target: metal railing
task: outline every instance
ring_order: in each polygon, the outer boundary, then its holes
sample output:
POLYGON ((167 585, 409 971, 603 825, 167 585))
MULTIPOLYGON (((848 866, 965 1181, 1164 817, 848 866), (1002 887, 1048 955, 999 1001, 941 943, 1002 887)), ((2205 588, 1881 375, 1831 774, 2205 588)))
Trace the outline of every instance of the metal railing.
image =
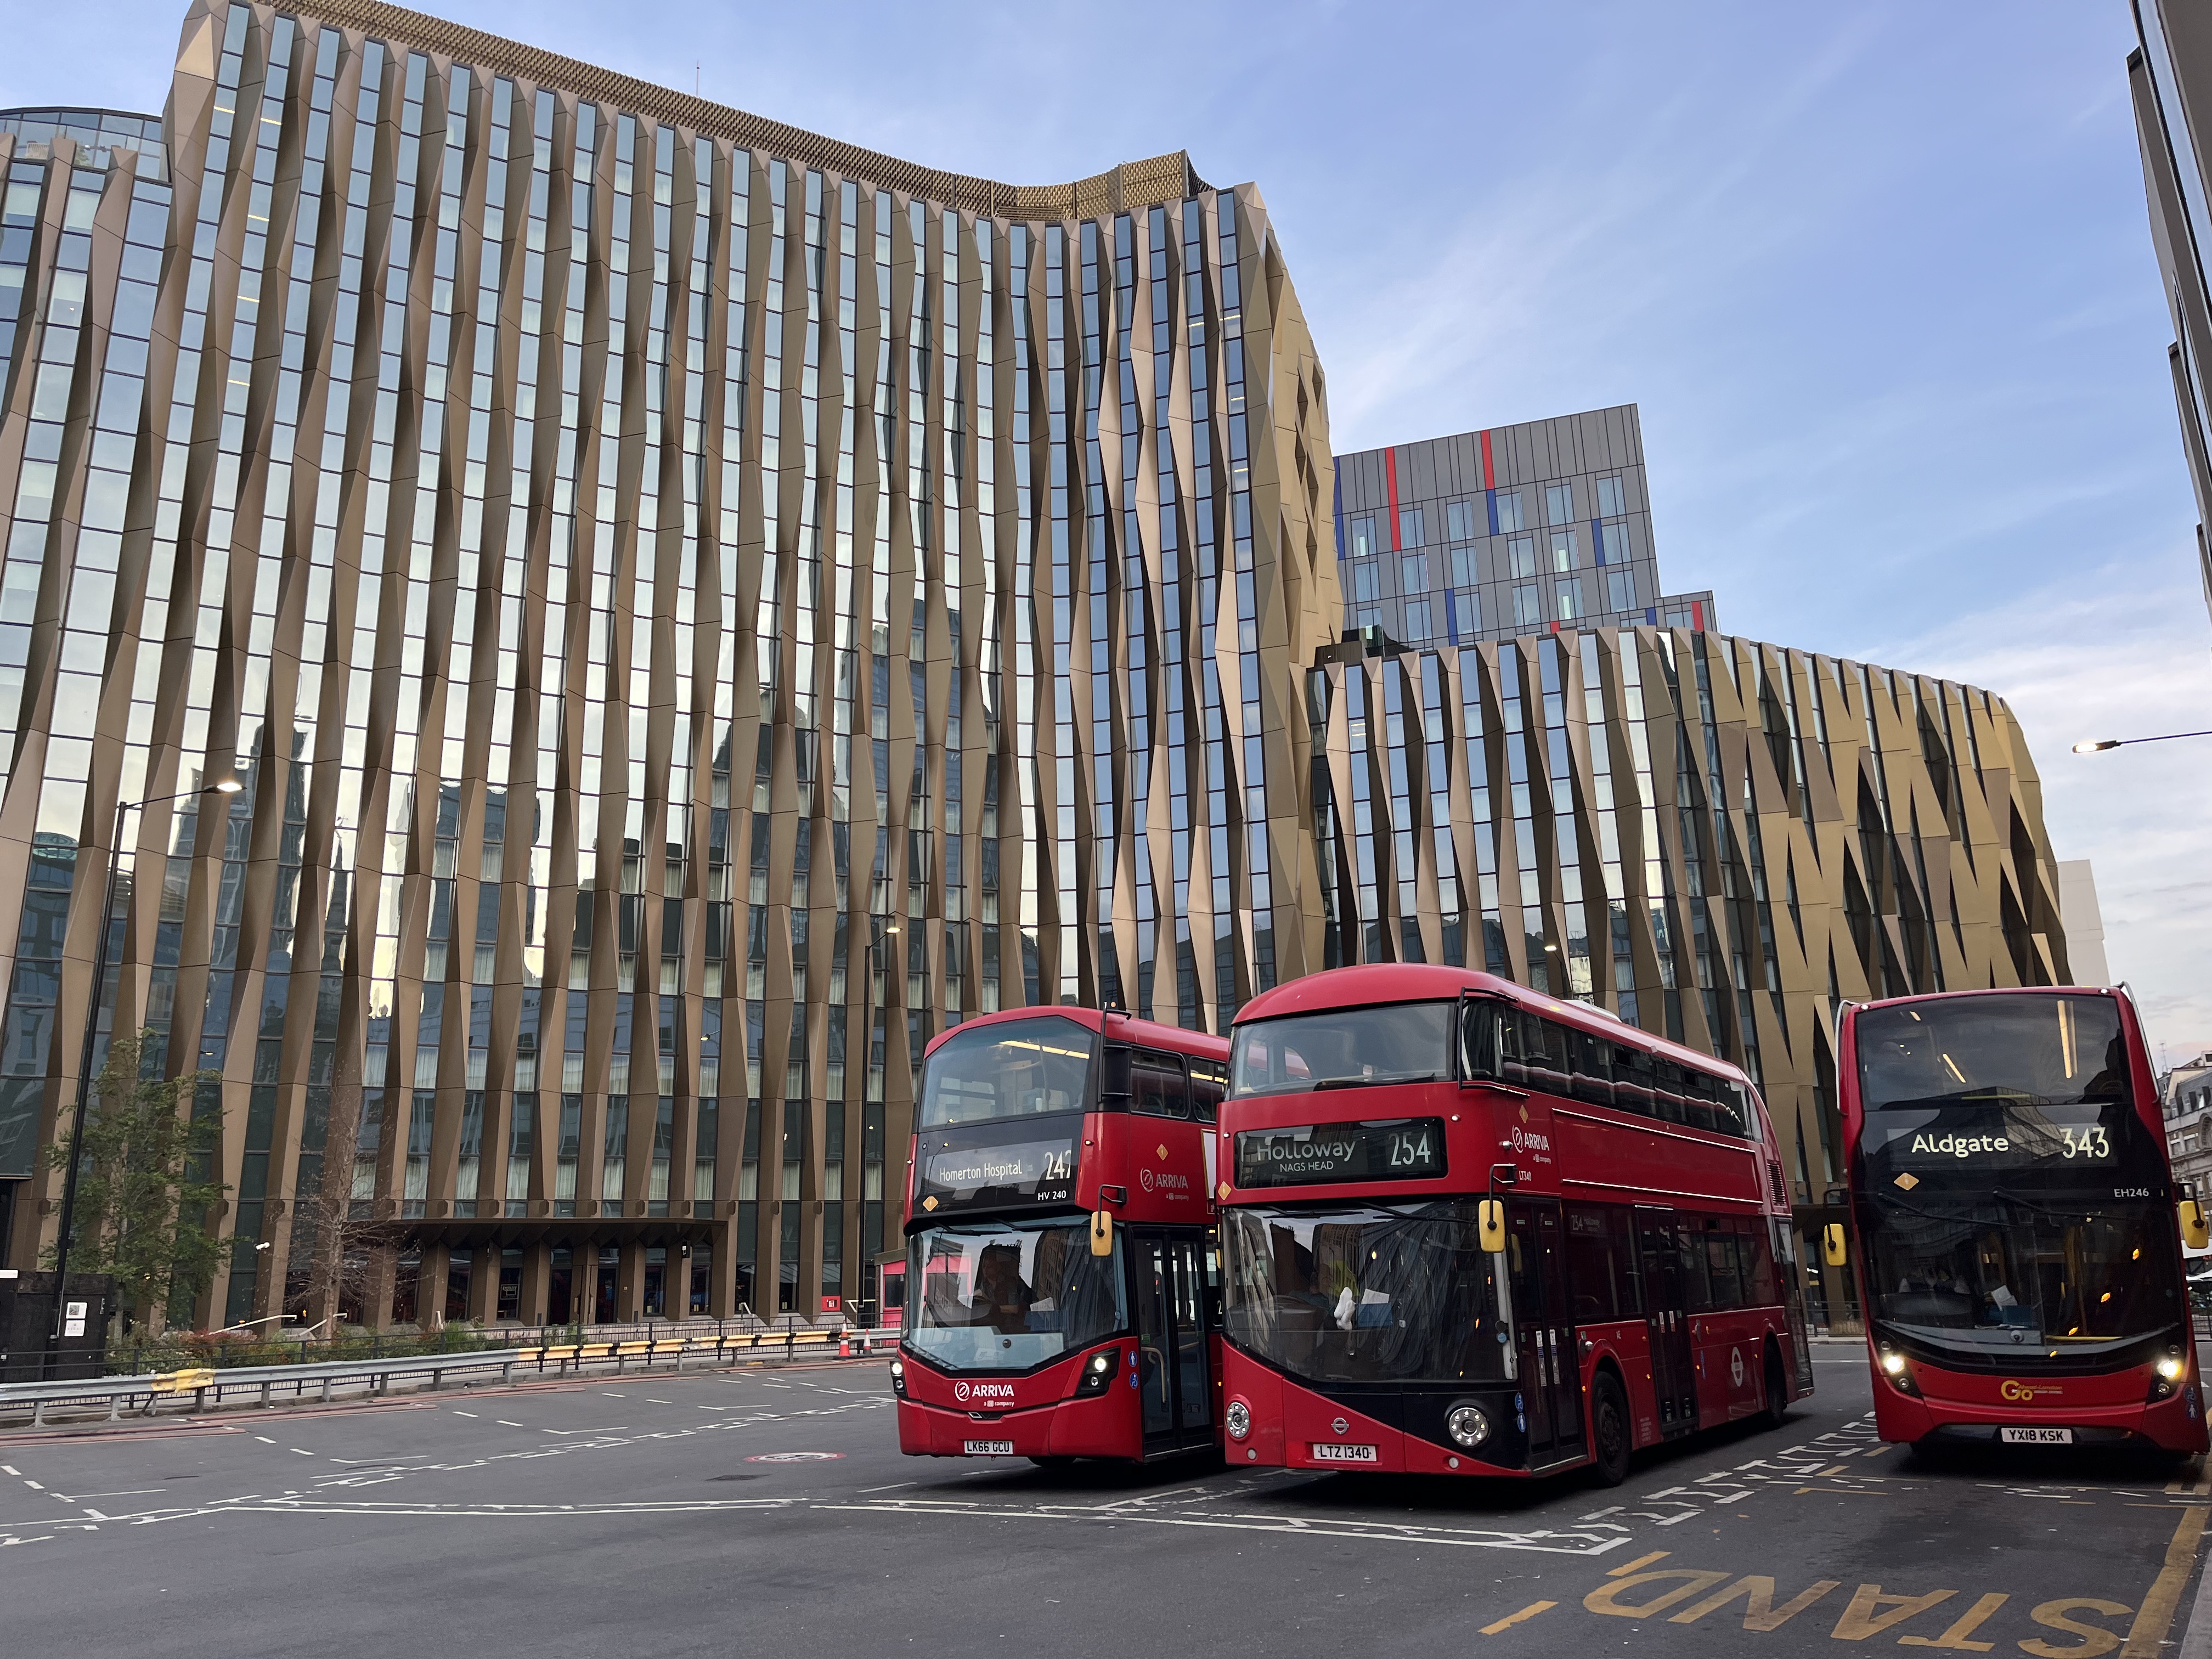
POLYGON ((118 1375, 143 1374, 149 1352, 180 1367, 236 1368, 313 1363, 319 1352, 331 1358, 380 1360, 543 1346, 571 1346, 575 1342, 726 1339, 759 1333, 856 1331, 864 1328, 835 1316, 817 1325, 793 1314, 766 1319, 744 1313, 726 1319, 655 1320, 619 1323, 472 1326, 458 1322, 432 1330, 342 1333, 335 1337, 289 1337, 278 1332, 257 1340, 240 1338, 234 1346, 180 1335, 176 1340, 121 1344, 109 1349, 108 1365, 118 1375), (441 1346, 464 1342, 470 1346, 441 1346))
POLYGON ((380 1399, 404 1384, 417 1390, 438 1391, 453 1377, 466 1387, 572 1376, 605 1367, 623 1375, 634 1365, 650 1371, 658 1363, 680 1373, 690 1361, 702 1369, 764 1362, 871 1356, 896 1343, 896 1328, 838 1330, 788 1328, 625 1340, 564 1342, 497 1350, 278 1365, 207 1368, 100 1379, 0 1385, 0 1419, 28 1414, 32 1426, 43 1426, 58 1409, 76 1414, 105 1409, 105 1421, 151 1415, 189 1400, 188 1413, 199 1413, 244 1398, 260 1407, 331 1401, 341 1394, 380 1399))

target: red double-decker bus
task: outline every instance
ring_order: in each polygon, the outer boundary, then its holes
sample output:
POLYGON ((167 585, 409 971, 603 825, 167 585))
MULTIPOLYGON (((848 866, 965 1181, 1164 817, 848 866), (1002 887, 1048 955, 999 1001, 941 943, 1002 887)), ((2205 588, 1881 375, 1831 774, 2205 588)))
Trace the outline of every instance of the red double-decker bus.
POLYGON ((908 1259, 900 1353, 892 1368, 902 1449, 915 1455, 1026 1457, 1047 1466, 1079 1457, 1145 1461, 1217 1446, 1219 1265, 1213 1231, 1212 1129, 1228 1079, 1226 1040, 1106 1012, 1059 1006, 1008 1011, 964 1023, 932 1042, 925 1056, 907 1209, 908 1259))
POLYGON ((1318 973, 1254 999, 1236 1021, 1231 1093, 1223 1111, 1220 1183, 1227 1454, 1233 1463, 1472 1475, 1539 1475, 1590 1465, 1607 1485, 1624 1479, 1632 1449, 1746 1416, 1778 1421, 1789 1401, 1813 1389, 1779 1151, 1757 1092, 1735 1067, 1662 1041, 1589 1006, 1556 1000, 1484 974, 1437 966, 1377 964, 1318 973))
POLYGON ((2203 1245, 2205 1220, 2193 1194, 2178 1190, 2169 1168, 2156 1087, 2136 1008, 2124 992, 2091 988, 1961 991, 1845 1007, 1838 1042, 1854 1250, 1838 1225, 1823 1244, 1832 1266, 1853 1257, 1864 1310, 1879 1431, 1885 1440, 1923 1443, 2130 1444, 2188 1455, 2207 1450, 2207 1431, 2180 1244, 2203 1245))

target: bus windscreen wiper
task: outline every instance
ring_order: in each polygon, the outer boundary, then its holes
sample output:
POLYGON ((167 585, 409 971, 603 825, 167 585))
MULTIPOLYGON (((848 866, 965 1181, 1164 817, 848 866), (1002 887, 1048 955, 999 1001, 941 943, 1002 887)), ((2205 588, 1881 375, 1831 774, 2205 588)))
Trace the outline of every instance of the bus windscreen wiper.
POLYGON ((1440 1074, 1433 1070, 1429 1072, 1380 1073, 1368 1076, 1333 1078, 1316 1080, 1311 1086, 1314 1091, 1333 1089, 1434 1081, 1440 1074))

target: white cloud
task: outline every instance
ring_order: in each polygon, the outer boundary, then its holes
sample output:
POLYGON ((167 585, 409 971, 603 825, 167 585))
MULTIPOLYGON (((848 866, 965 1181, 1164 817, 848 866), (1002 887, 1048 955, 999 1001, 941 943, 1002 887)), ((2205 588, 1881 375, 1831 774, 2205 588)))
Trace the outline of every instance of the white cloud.
POLYGON ((2153 1045, 2176 1058, 2212 1048, 2212 738, 2140 745, 2086 757, 2069 752, 2079 739, 2136 737, 2212 728, 2212 641, 2203 595, 2192 579, 2194 548, 2161 550, 2159 556, 2084 571, 2064 586, 2037 589, 2001 606, 1955 618, 1936 630, 1867 642, 1865 659, 1973 683, 2005 698, 2023 726, 2045 792, 2045 815, 2057 856, 2093 860, 2112 972, 2131 984, 2144 1010, 2153 1045))

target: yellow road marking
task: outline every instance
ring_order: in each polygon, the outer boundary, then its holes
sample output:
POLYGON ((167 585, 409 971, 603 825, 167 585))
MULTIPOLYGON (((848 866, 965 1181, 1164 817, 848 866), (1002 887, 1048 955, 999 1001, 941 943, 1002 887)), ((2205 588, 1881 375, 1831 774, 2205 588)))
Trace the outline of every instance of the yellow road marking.
POLYGON ((1982 1595, 1973 1606, 1939 1637, 1932 1638, 1909 1635, 1899 1638, 1899 1644, 1923 1646, 1947 1650, 1985 1652, 1991 1650, 1995 1644, 1969 1639, 1976 1630, 2010 1598, 2007 1593, 1990 1593, 1982 1595))
POLYGON ((1540 1601, 1481 1628, 1480 1633, 1486 1635, 1496 1635, 1519 1623, 1525 1621, 1558 1605, 1554 1601, 1540 1601))
POLYGON ((1870 1638, 1951 1597, 1955 1592, 1946 1589, 1919 1595, 1883 1595, 1878 1584, 1861 1583, 1831 1635, 1837 1640, 1856 1641, 1870 1638))
POLYGON ((1615 1577, 1626 1576, 1666 1558, 1671 1552, 1656 1551, 1638 1558, 1624 1565, 1610 1570, 1607 1576, 1615 1577))
POLYGON ((1844 1472, 1844 1465, 1838 1463, 1827 1468, 1814 1472, 1815 1477, 1824 1477, 1838 1475, 1844 1472))
POLYGON ((2185 1508, 2167 1549, 2163 1565, 2136 1614, 2123 1650, 2122 1659, 2156 1659, 2194 1565, 2195 1558, 2212 1508, 2195 1504, 2185 1508))

